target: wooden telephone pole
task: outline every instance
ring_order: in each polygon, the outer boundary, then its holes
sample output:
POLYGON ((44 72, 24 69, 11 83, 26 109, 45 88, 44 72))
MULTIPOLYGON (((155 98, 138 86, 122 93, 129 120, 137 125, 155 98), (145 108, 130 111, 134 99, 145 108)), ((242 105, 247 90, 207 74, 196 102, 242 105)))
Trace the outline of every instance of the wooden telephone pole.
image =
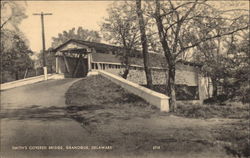
POLYGON ((42 34, 42 40, 43 54, 42 52, 43 56, 43 66, 45 78, 46 81, 47 79, 47 70, 45 56, 45 52, 46 48, 45 43, 45 38, 44 23, 44 16, 48 15, 52 15, 52 13, 46 13, 40 12, 42 13, 35 13, 32 15, 37 15, 41 16, 41 20, 42 34))

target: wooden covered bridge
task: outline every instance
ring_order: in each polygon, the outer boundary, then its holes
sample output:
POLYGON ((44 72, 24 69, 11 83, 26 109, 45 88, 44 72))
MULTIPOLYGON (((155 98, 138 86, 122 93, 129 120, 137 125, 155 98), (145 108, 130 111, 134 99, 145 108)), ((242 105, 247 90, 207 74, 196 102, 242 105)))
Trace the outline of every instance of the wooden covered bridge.
MULTIPOLYGON (((114 46, 100 43, 77 40, 72 39, 54 49, 53 52, 55 52, 56 60, 56 73, 63 73, 67 77, 85 77, 90 70, 95 69, 99 69, 103 70, 108 69, 122 69, 123 65, 117 55, 118 51, 124 51, 121 47, 114 46)), ((141 63, 137 64, 132 61, 131 68, 137 69, 143 69, 143 64, 141 59, 141 63)), ((140 55, 140 53, 137 52, 132 54, 136 54, 140 55)), ((136 59, 133 60, 136 61, 136 59)))

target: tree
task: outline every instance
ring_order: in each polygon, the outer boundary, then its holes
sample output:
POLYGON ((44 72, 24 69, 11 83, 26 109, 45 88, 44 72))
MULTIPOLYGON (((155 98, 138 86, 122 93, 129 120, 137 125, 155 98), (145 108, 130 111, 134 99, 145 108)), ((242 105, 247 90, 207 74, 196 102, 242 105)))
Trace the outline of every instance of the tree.
POLYGON ((15 29, 16 30, 18 30, 18 26, 21 22, 23 19, 27 18, 27 15, 25 13, 25 2, 9 1, 1 1, 1 26, 0 28, 1 30, 7 27, 11 27, 15 29))
POLYGON ((249 36, 249 30, 243 34, 241 34, 241 38, 239 39, 234 39, 235 42, 232 43, 230 54, 228 54, 228 58, 231 59, 232 62, 230 71, 230 75, 228 79, 226 81, 223 88, 226 90, 226 95, 230 94, 230 98, 236 99, 237 101, 241 101, 244 103, 250 102, 249 96, 250 92, 250 86, 249 82, 250 78, 250 71, 249 73, 250 65, 250 51, 249 41, 250 43, 249 36))
POLYGON ((123 51, 117 53, 120 57, 121 55, 121 61, 125 66, 125 70, 122 76, 123 78, 127 78, 128 72, 129 74, 130 64, 130 60, 131 54, 135 49, 139 47, 140 41, 140 34, 137 22, 137 18, 135 9, 134 5, 126 1, 124 2, 120 2, 119 6, 116 2, 107 10, 108 12, 109 17, 104 19, 104 21, 101 26, 101 30, 103 34, 104 39, 108 41, 113 44, 123 47, 123 51))
MULTIPOLYGON (((20 74, 28 69, 29 69, 33 68, 33 64, 34 64, 30 57, 33 53, 28 47, 25 41, 20 33, 19 34, 15 31, 5 30, 6 31, 2 31, 1 40, 1 62, 2 74, 3 76, 5 72, 9 72, 12 75, 14 75, 16 80, 20 79, 20 74)), ((7 80, 9 79, 2 78, 2 81, 7 80)))
POLYGON ((154 10, 151 15, 155 19, 158 31, 159 38, 161 43, 166 60, 168 68, 166 80, 167 80, 167 93, 170 97, 170 107, 171 111, 175 111, 176 107, 175 84, 175 63, 179 60, 181 55, 189 50, 193 49, 192 50, 204 42, 225 36, 230 35, 234 33, 249 28, 248 24, 244 24, 240 25, 239 21, 243 16, 229 20, 221 15, 226 11, 219 10, 206 3, 206 1, 201 1, 175 2, 175 3, 170 0, 166 2, 160 2, 159 0, 155 0, 155 6, 154 10), (202 11, 205 9, 210 10, 213 14, 207 16, 202 14, 202 11), (217 24, 217 20, 222 20, 224 28, 222 26, 218 32, 216 30, 221 23, 217 24), (201 31, 207 32, 206 36, 197 36, 197 33, 201 31), (201 23, 208 24, 201 29, 193 24, 203 24, 201 23), (235 25, 236 22, 239 25, 235 25))
POLYGON ((136 5, 137 9, 136 10, 138 18, 140 30, 141 36, 141 40, 142 48, 144 63, 145 75, 146 73, 147 87, 151 89, 152 89, 153 85, 152 82, 152 78, 151 69, 149 67, 149 61, 148 44, 146 35, 145 24, 141 7, 141 0, 136 0, 136 5))
MULTIPOLYGON (((54 54, 53 52, 52 54, 52 50, 51 48, 47 50, 46 49, 45 54, 46 64, 48 68, 48 73, 52 73, 55 72, 56 62, 56 58, 54 54)), ((42 50, 37 56, 37 60, 35 62, 36 67, 39 68, 43 67, 43 55, 42 50)))
MULTIPOLYGON (((203 63, 203 72, 211 78, 213 87, 213 96, 215 100, 218 94, 217 89, 218 91, 218 86, 222 87, 224 92, 228 97, 232 97, 236 87, 233 84, 232 79, 234 75, 235 71, 239 71, 235 68, 239 67, 234 60, 236 59, 240 51, 241 50, 237 49, 240 45, 240 41, 248 40, 243 38, 243 35, 249 35, 248 29, 240 31, 234 32, 232 34, 220 37, 221 38, 215 38, 204 42, 200 44, 196 47, 196 58, 198 55, 198 60, 203 63)), ((221 16, 217 16, 217 19, 211 17, 215 17, 215 15, 211 16, 212 13, 206 11, 208 10, 203 10, 202 14, 210 17, 207 21, 207 23, 201 22, 192 24, 203 31, 199 31, 195 36, 201 37, 205 37, 208 33, 207 34, 208 29, 202 30, 204 27, 204 25, 213 25, 214 32, 218 34, 219 32, 224 31, 222 27, 225 27, 225 22, 227 26, 228 24, 235 29, 239 28, 243 25, 248 25, 248 16, 243 14, 244 12, 237 10, 238 12, 226 18, 221 16)), ((236 6, 239 4, 234 5, 232 2, 230 6, 236 6)), ((241 64, 243 63, 241 60, 241 64)))
POLYGON ((243 52, 243 55, 240 55, 239 64, 237 73, 235 73, 235 78, 237 79, 236 85, 240 85, 236 92, 241 98, 241 101, 244 103, 250 103, 250 71, 249 73, 250 67, 250 53, 249 42, 250 44, 249 36, 249 32, 245 37, 246 40, 243 40, 240 44, 238 51, 241 52, 243 52))
POLYGON ((25 4, 22 3, 24 2, 8 1, 1 1, 1 82, 10 81, 8 80, 13 80, 13 77, 10 75, 14 75, 16 80, 20 78, 20 73, 21 75, 23 71, 27 71, 27 69, 33 68, 33 62, 30 57, 33 53, 29 48, 28 46, 28 42, 23 34, 19 29, 18 27, 22 20, 26 18, 27 17, 25 13, 25 4))
POLYGON ((100 42, 101 40, 101 38, 98 32, 97 31, 93 31, 85 29, 81 28, 83 27, 78 27, 77 31, 75 31, 75 28, 73 28, 67 31, 63 31, 63 33, 59 33, 57 37, 52 37, 52 47, 54 48, 62 44, 71 39, 82 40, 94 42, 100 42))

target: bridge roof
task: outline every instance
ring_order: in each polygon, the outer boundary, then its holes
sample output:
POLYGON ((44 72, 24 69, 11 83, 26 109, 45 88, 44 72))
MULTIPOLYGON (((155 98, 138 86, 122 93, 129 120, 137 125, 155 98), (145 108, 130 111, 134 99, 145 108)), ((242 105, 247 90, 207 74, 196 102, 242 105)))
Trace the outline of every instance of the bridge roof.
MULTIPOLYGON (((66 42, 62 44, 53 50, 53 52, 56 52, 65 47, 67 44, 74 43, 90 47, 95 49, 97 53, 92 53, 94 63, 95 62, 104 62, 117 63, 121 63, 120 57, 117 55, 110 54, 106 53, 100 53, 101 49, 102 51, 106 51, 120 50, 124 49, 121 47, 105 44, 101 43, 85 41, 81 40, 71 39, 66 42)), ((166 62, 165 57, 163 54, 157 53, 149 53, 150 68, 151 67, 166 67, 166 62)), ((141 54, 139 57, 130 57, 131 63, 131 64, 143 66, 143 59, 141 54)), ((185 65, 196 66, 200 67, 202 65, 198 63, 181 60, 179 60, 178 63, 181 63, 185 65)), ((77 52, 76 48, 71 48, 64 51, 71 50, 76 50, 77 52)), ((140 51, 136 50, 133 50, 137 53, 142 54, 140 51)))

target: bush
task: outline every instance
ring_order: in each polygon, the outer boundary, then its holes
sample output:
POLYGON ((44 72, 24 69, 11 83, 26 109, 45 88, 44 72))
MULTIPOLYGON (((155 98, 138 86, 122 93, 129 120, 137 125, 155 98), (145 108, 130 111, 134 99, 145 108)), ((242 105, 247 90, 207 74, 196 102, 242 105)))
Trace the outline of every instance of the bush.
POLYGON ((218 95, 218 96, 210 98, 204 100, 204 104, 224 104, 225 101, 229 100, 229 96, 227 95, 218 95))

